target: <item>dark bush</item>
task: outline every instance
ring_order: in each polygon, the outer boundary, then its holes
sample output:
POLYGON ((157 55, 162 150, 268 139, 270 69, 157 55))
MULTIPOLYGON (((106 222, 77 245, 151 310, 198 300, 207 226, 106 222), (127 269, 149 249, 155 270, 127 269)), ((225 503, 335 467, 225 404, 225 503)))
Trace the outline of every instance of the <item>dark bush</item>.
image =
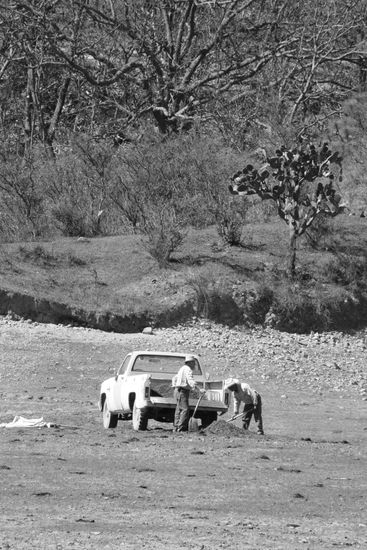
POLYGON ((350 253, 336 252, 334 256, 327 264, 324 269, 324 275, 331 281, 337 284, 359 290, 363 290, 367 288, 367 253, 358 256, 350 254, 350 253))
POLYGON ((362 294, 356 294, 343 289, 333 289, 318 287, 312 288, 298 284, 284 284, 274 290, 273 301, 265 320, 266 326, 285 331, 301 333, 306 333, 312 331, 343 330, 357 327, 366 322, 367 318, 367 297, 362 294))
POLYGON ((59 204, 52 209, 52 215, 58 223, 59 229, 63 235, 71 237, 81 236, 82 237, 91 237, 101 234, 100 225, 101 218, 98 215, 94 216, 92 212, 85 208, 65 203, 66 204, 59 204))
POLYGON ((198 316, 216 321, 224 324, 231 325, 241 324, 243 322, 241 309, 231 294, 231 284, 224 279, 216 276, 219 273, 213 265, 211 271, 207 272, 194 271, 187 279, 188 285, 194 290, 196 302, 195 305, 195 311, 198 316))
POLYGON ((59 258, 53 254, 47 251, 42 245, 37 245, 32 248, 28 248, 23 246, 19 246, 19 251, 23 259, 37 264, 50 265, 55 265, 59 262, 59 258))
POLYGON ((149 231, 146 231, 147 235, 147 241, 144 241, 144 246, 151 256, 157 260, 159 267, 163 268, 168 266, 171 255, 182 243, 186 233, 178 227, 172 226, 165 225, 161 225, 153 228, 149 231))
POLYGON ((266 316, 273 302, 273 290, 265 284, 259 284, 255 286, 251 285, 251 286, 245 284, 235 285, 232 295, 235 302, 242 312, 242 321, 249 325, 255 324, 262 324, 265 322, 266 316))

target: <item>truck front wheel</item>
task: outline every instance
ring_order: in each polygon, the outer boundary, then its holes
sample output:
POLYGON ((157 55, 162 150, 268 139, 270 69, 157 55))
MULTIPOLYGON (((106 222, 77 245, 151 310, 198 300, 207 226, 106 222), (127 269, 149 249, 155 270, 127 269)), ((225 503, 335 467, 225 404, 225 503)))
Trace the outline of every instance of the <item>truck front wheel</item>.
POLYGON ((132 417, 133 430, 138 431, 143 431, 147 429, 148 423, 148 410, 145 408, 138 408, 134 402, 132 417))
POLYGON ((118 421, 118 415, 114 414, 113 414, 108 410, 107 403, 107 399, 105 399, 103 406, 102 417, 103 415, 103 425, 105 429, 107 429, 116 428, 118 421))

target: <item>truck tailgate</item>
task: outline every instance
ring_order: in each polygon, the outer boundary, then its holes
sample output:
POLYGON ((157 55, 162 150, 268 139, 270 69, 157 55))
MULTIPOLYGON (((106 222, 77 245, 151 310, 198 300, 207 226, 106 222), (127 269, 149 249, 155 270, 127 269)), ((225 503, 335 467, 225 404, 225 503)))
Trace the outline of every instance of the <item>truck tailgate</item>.
MULTIPOLYGON (((220 401, 210 400, 205 398, 201 400, 198 410, 206 411, 226 411, 227 407, 224 403, 220 401)), ((168 408, 176 408, 176 403, 174 397, 152 397, 151 395, 150 400, 153 405, 161 407, 162 405, 168 408)), ((197 398, 189 398, 189 404, 190 408, 195 408, 198 400, 197 398)))
MULTIPOLYGON (((150 401, 155 406, 162 406, 169 408, 175 408, 176 404, 174 396, 174 390, 170 381, 151 378, 150 387, 150 401)), ((228 407, 228 403, 223 402, 223 393, 221 389, 223 382, 219 382, 217 387, 217 383, 208 384, 207 391, 199 406, 199 410, 207 411, 211 411, 215 410, 219 412, 226 411, 228 407)), ((194 408, 199 398, 191 396, 189 400, 190 408, 194 408)), ((198 387, 203 387, 203 383, 199 382, 198 387)))

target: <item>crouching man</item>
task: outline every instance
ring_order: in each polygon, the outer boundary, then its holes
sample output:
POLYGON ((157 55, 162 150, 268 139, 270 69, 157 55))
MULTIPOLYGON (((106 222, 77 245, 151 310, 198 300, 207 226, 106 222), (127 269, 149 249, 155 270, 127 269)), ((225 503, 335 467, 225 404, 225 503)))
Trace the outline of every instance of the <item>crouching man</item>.
POLYGON ((234 412, 232 419, 238 414, 239 414, 240 404, 244 402, 242 421, 244 430, 248 430, 252 416, 253 414, 256 424, 257 422, 257 433, 264 436, 262 416, 262 402, 260 394, 246 383, 240 383, 239 379, 231 378, 226 380, 225 379, 224 388, 233 392, 234 412))

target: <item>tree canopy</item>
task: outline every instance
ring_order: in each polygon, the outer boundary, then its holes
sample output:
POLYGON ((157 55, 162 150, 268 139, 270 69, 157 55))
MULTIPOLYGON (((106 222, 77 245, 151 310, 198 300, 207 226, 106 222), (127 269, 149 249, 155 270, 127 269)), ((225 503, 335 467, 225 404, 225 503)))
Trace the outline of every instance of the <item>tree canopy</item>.
POLYGON ((51 152, 57 129, 82 130, 97 136, 111 136, 119 143, 148 116, 163 134, 188 128, 195 122, 214 123, 224 128, 229 125, 243 133, 251 126, 269 128, 290 123, 299 129, 319 124, 340 108, 341 102, 353 92, 366 90, 367 58, 366 35, 367 6, 364 0, 220 0, 213 1, 198 0, 11 0, 0 5, 0 92, 2 99, 1 116, 3 129, 27 149, 36 141, 42 142, 51 152))

